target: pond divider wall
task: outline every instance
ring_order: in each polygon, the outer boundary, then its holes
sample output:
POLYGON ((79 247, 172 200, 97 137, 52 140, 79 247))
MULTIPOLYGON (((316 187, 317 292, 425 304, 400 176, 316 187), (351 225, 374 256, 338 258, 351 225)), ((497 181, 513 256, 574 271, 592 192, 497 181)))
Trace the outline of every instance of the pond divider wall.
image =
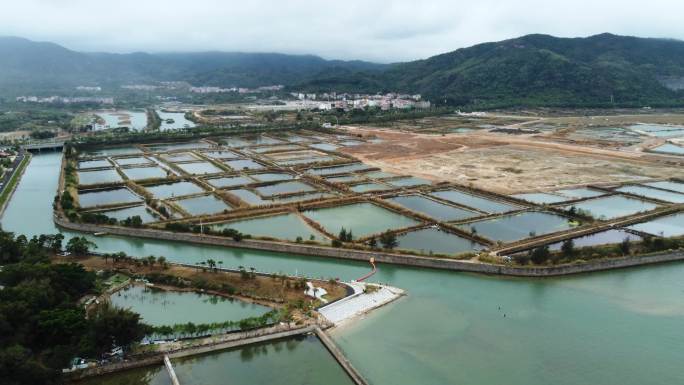
POLYGON ((641 256, 614 258, 575 264, 569 264, 546 267, 527 267, 490 264, 424 256, 396 254, 378 251, 357 250, 248 239, 237 242, 230 238, 168 231, 75 223, 55 215, 54 221, 59 227, 80 232, 95 233, 101 232, 121 236, 203 244, 219 246, 334 258, 362 261, 368 261, 372 256, 377 262, 438 269, 526 277, 542 277, 559 276, 674 261, 684 261, 684 250, 669 251, 641 256))

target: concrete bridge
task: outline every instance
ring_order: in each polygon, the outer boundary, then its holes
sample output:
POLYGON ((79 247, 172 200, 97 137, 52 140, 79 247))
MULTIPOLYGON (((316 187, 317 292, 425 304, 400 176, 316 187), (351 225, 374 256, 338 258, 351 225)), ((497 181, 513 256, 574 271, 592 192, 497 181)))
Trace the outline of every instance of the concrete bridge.
POLYGON ((65 141, 51 141, 47 142, 35 142, 20 146, 25 150, 30 151, 55 150, 63 148, 65 141))

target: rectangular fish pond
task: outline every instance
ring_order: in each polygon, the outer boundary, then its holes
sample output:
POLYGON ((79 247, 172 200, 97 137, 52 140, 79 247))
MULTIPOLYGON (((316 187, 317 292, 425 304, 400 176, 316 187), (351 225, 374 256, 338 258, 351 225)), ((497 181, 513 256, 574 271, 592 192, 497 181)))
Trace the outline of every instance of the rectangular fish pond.
POLYGON ((580 202, 569 206, 565 206, 565 209, 569 209, 574 206, 577 209, 586 212, 596 219, 605 220, 631 215, 641 212, 649 211, 658 207, 658 205, 633 198, 620 195, 607 196, 609 197, 598 198, 580 202))
POLYGON ((270 203, 263 200, 260 196, 253 192, 249 190, 245 189, 236 189, 232 190, 227 190, 228 193, 237 197, 241 200, 245 202, 250 205, 254 205, 258 206, 266 203, 270 203))
POLYGON ((332 193, 324 192, 315 192, 313 193, 303 194, 291 196, 283 197, 273 197, 265 201, 268 203, 281 204, 295 202, 301 202, 309 200, 335 197, 337 195, 332 193))
POLYGON ((563 189, 555 191, 554 193, 562 195, 570 199, 578 199, 595 197, 605 195, 605 193, 600 191, 595 190, 588 188, 570 188, 568 189, 563 189))
POLYGON ((176 165, 189 174, 195 175, 208 174, 212 174, 224 172, 224 171, 211 163, 207 162, 197 162, 193 163, 180 163, 176 165))
POLYGON ((241 220, 219 224, 211 225, 212 229, 219 231, 231 228, 239 231, 245 234, 261 237, 270 237, 284 240, 295 241, 299 236, 304 240, 310 240, 312 236, 314 240, 322 241, 328 239, 324 235, 307 225, 306 222, 297 215, 292 213, 263 217, 241 220))
POLYGON ((209 143, 195 141, 197 142, 170 143, 162 144, 149 144, 144 146, 150 151, 153 152, 165 152, 179 150, 183 150, 204 149, 212 147, 209 143))
POLYGON ((684 236, 684 213, 677 213, 677 214, 661 217, 650 221, 629 226, 630 229, 636 230, 657 236, 669 237, 684 236))
POLYGON ((297 181, 286 181, 288 182, 283 182, 265 186, 257 187, 255 189, 259 195, 266 197, 268 196, 293 193, 314 191, 317 189, 310 185, 303 182, 297 181))
POLYGON ((658 182, 644 183, 645 186, 653 187, 672 191, 677 192, 684 193, 684 183, 680 183, 669 181, 660 181, 658 182))
POLYGON ((548 193, 538 192, 540 193, 526 193, 511 195, 514 197, 525 201, 543 205, 544 204, 550 204, 562 202, 568 200, 566 197, 554 194, 548 193))
POLYGON ((126 155, 139 154, 143 152, 140 148, 133 146, 118 146, 116 147, 111 147, 91 149, 84 149, 81 154, 81 156, 97 157, 104 156, 111 156, 126 155))
POLYGON ((672 203, 684 203, 684 194, 673 192, 665 191, 658 189, 649 187, 634 185, 620 187, 614 191, 616 191, 629 193, 645 197, 659 200, 672 203))
POLYGON ((89 191, 80 191, 78 195, 79 203, 80 207, 84 208, 107 205, 140 202, 144 200, 142 198, 126 188, 116 188, 116 189, 89 191))
POLYGON ((194 183, 185 181, 177 182, 145 186, 143 187, 152 194, 156 199, 166 199, 180 196, 196 194, 204 192, 203 189, 194 183))
POLYGON ((110 162, 105 159, 100 159, 102 160, 98 160, 80 161, 78 164, 78 168, 81 169, 97 168, 110 167, 112 166, 110 162))
POLYGON ((302 335, 279 340, 269 341, 212 353, 173 360, 173 364, 180 383, 186 385, 217 385, 221 384, 242 385, 287 385, 298 384, 353 385, 352 381, 315 335, 302 335))
POLYGON ((394 187, 379 183, 364 183, 359 185, 350 186, 350 189, 354 192, 359 193, 363 193, 375 191, 388 190, 392 189, 394 187))
POLYGON ((103 214, 110 218, 113 218, 120 221, 137 216, 141 218, 143 223, 147 223, 154 222, 161 219, 155 215, 144 205, 139 205, 131 207, 119 209, 104 211, 100 211, 99 213, 103 214))
POLYGON ((206 179, 206 182, 217 188, 223 188, 243 185, 248 184, 255 183, 256 181, 244 176, 231 176, 229 177, 225 177, 206 179))
POLYGON ((250 174, 250 177, 260 182, 268 182, 286 180, 293 179, 294 177, 293 175, 286 173, 261 173, 257 174, 250 174))
POLYGON ((150 167, 141 167, 121 168, 122 171, 129 179, 136 180, 167 178, 167 171, 161 168, 156 166, 150 167))
POLYGON ((323 168, 316 168, 307 170, 306 172, 312 174, 321 176, 352 172, 357 171, 369 169, 371 167, 361 163, 355 163, 348 165, 338 166, 323 168))
POLYGON ((660 146, 653 148, 648 151, 658 153, 677 155, 681 155, 684 156, 684 147, 676 145, 669 143, 667 143, 660 146))
POLYGON ((79 181, 79 185, 90 185, 95 184, 106 183, 121 182, 122 178, 115 169, 107 169, 106 170, 88 171, 78 171, 77 174, 79 181))
POLYGON ((534 236, 538 236, 570 229, 572 226, 568 218, 554 214, 544 212, 530 211, 500 217, 471 222, 464 224, 458 226, 465 231, 475 232, 479 235, 494 241, 510 242, 519 240, 534 236))
POLYGON ((225 150, 216 150, 212 151, 206 151, 202 153, 205 156, 214 159, 232 159, 239 158, 240 156, 231 151, 225 150))
MULTIPOLYGON (((579 248, 602 245, 617 244, 622 242, 626 239, 633 241, 640 241, 641 237, 621 229, 612 229, 605 231, 596 233, 577 238, 572 239, 575 248, 579 248)), ((549 249, 553 251, 560 251, 564 242, 558 242, 549 245, 549 249)))
POLYGON ((174 202, 191 215, 194 216, 204 215, 221 213, 225 210, 229 210, 233 209, 222 200, 212 195, 207 195, 205 196, 201 196, 176 200, 174 202))
POLYGON ((407 178, 402 178, 389 180, 385 180, 385 182, 395 187, 410 187, 415 186, 430 185, 431 183, 430 181, 425 179, 414 177, 405 177, 407 178))
POLYGON ((479 213, 452 206, 438 202, 429 198, 417 195, 410 195, 406 196, 401 196, 390 198, 388 200, 413 211, 421 213, 434 218, 439 221, 453 221, 475 217, 481 215, 479 213))
POLYGON ((187 162, 200 160, 200 158, 199 158, 193 154, 188 152, 182 152, 178 153, 174 153, 164 154, 160 156, 167 161, 172 162, 187 162))
POLYGON ((512 204, 505 203, 470 194, 457 190, 446 190, 444 191, 438 191, 431 194, 432 196, 446 200, 451 202, 480 210, 489 213, 500 213, 522 209, 521 208, 512 204))
POLYGON ((352 230, 354 237, 363 237, 383 232, 389 229, 396 229, 415 226, 421 223, 418 221, 371 203, 364 202, 340 206, 317 209, 305 211, 303 214, 310 219, 318 223, 331 234, 337 235, 343 227, 347 230, 352 230))
POLYGON ((153 163, 151 160, 145 157, 139 156, 140 157, 118 158, 113 160, 117 163, 117 164, 121 166, 136 165, 145 164, 149 164, 153 163))
POLYGON ((236 160, 223 161, 225 162, 223 163, 232 169, 237 171, 246 169, 250 170, 263 169, 264 167, 263 165, 253 160, 249 159, 238 159, 236 160))
POLYGON ((434 253, 439 254, 454 255, 462 253, 475 251, 483 249, 485 246, 479 243, 436 228, 426 228, 402 234, 397 237, 399 243, 398 248, 405 250, 414 250, 426 254, 434 253))

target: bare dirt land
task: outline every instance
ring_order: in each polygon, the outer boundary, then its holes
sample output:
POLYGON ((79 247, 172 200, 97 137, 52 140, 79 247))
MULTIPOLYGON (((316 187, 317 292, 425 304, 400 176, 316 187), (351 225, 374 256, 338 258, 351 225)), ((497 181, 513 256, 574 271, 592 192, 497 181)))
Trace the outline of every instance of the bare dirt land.
POLYGON ((513 135, 492 133, 482 130, 461 134, 429 134, 398 131, 394 129, 367 127, 344 127, 349 133, 374 136, 384 140, 380 143, 345 148, 343 151, 358 158, 367 163, 387 171, 420 176, 436 181, 450 181, 507 194, 526 191, 545 190, 561 187, 601 183, 611 183, 654 178, 684 177, 684 166, 665 163, 666 159, 634 151, 628 151, 552 141, 532 135, 513 135))

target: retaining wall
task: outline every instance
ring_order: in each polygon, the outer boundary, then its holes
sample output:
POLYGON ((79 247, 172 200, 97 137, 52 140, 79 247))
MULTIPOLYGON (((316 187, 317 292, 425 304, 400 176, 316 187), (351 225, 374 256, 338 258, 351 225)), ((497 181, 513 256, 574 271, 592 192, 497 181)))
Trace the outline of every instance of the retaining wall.
POLYGON ((558 276, 629 267, 650 264, 684 260, 684 250, 671 251, 641 256, 606 259, 578 264, 559 265, 550 267, 521 267, 481 263, 442 258, 347 249, 247 239, 236 243, 231 238, 185 233, 177 233, 169 231, 74 223, 55 215, 54 220, 58 226, 75 231, 94 233, 103 232, 114 235, 184 242, 295 254, 317 256, 362 261, 367 261, 373 256, 377 262, 411 266, 478 273, 528 277, 541 277, 558 276))

